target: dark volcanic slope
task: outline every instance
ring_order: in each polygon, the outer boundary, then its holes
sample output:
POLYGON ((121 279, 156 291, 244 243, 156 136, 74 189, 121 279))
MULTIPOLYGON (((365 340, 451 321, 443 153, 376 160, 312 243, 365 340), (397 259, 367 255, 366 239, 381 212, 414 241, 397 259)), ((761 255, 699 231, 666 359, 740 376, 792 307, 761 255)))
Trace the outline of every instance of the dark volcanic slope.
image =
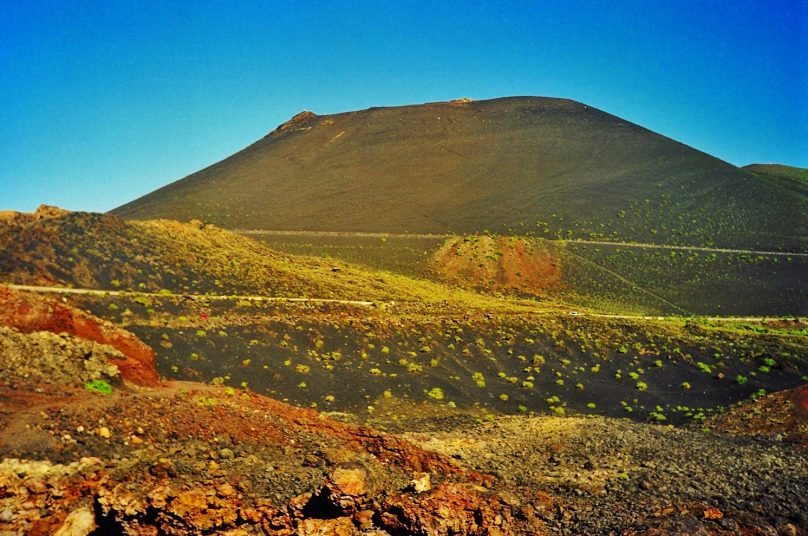
POLYGON ((214 165, 113 211, 126 218, 200 218, 228 228, 294 230, 467 233, 488 230, 503 233, 536 232, 555 235, 754 248, 805 249, 808 241, 806 196, 773 179, 743 170, 599 110, 570 100, 518 97, 475 102, 463 101, 367 110, 326 116, 304 112, 246 149, 214 165))

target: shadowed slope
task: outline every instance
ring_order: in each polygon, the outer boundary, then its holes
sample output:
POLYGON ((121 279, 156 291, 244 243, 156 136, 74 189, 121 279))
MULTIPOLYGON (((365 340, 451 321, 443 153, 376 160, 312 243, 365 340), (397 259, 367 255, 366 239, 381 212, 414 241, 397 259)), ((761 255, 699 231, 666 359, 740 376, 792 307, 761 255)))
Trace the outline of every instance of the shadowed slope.
POLYGON ((200 218, 228 228, 253 229, 472 233, 484 230, 512 234, 541 230, 549 236, 567 235, 702 245, 804 249, 806 241, 806 198, 787 188, 606 113, 570 100, 520 97, 475 102, 462 101, 366 110, 323 117, 305 111, 246 149, 214 165, 113 211, 126 218, 200 218))

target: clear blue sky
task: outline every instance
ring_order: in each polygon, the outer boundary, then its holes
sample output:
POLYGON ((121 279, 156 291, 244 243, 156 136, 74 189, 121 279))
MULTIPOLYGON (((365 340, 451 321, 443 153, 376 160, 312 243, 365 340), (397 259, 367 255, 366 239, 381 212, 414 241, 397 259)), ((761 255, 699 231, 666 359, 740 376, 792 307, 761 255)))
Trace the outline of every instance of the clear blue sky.
POLYGON ((467 97, 478 99, 512 95, 565 96, 608 111, 738 165, 771 161, 808 168, 808 0, 701 0, 493 1, 487 2, 272 1, 2 0, 0 4, 0 208, 31 211, 42 202, 76 210, 106 211, 215 162, 250 144, 302 109, 321 113, 467 97))

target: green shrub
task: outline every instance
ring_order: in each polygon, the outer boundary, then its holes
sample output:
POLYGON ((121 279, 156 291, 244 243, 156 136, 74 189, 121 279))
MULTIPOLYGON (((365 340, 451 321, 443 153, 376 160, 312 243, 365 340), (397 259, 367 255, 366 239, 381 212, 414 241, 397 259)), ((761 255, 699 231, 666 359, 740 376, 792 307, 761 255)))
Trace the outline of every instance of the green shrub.
POLYGON ((85 384, 85 387, 88 391, 95 392, 105 395, 111 394, 113 389, 110 384, 103 380, 93 380, 85 384))
POLYGON ((435 387, 430 390, 427 394, 430 398, 432 398, 436 400, 443 400, 444 396, 444 393, 442 389, 438 387, 435 387))

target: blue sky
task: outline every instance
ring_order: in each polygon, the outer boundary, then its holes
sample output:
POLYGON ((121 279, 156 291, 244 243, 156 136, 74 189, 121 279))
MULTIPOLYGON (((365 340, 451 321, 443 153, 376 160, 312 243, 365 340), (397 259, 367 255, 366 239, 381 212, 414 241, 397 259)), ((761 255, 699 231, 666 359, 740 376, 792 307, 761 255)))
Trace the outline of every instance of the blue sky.
POLYGON ((515 95, 570 97, 627 119, 733 163, 772 162, 808 167, 808 1, 804 0, 506 1, 477 2, 273 1, 3 0, 0 4, 0 209, 33 210, 40 202, 77 210, 106 211, 217 161, 246 146, 304 108, 323 114, 384 105, 408 104, 467 97, 478 99, 515 95))

